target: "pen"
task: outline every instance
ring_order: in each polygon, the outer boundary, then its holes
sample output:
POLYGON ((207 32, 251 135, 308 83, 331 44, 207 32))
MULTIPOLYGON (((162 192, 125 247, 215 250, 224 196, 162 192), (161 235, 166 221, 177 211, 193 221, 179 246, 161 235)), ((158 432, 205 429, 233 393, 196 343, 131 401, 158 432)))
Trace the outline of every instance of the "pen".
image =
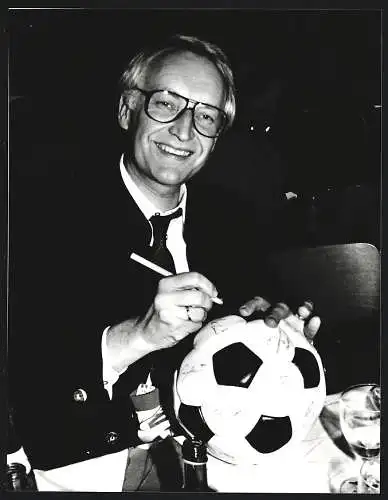
MULTIPOLYGON (((133 252, 130 256, 131 259, 156 272, 163 276, 167 277, 173 275, 173 273, 165 269, 133 252)), ((223 300, 221 298, 217 297, 212 297, 211 300, 215 303, 221 305, 223 304, 223 300)))

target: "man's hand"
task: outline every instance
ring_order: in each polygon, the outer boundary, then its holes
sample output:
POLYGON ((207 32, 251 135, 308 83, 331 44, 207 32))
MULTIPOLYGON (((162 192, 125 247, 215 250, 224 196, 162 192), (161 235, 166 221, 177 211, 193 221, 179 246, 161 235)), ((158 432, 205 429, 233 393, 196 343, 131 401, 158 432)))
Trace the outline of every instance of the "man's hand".
POLYGON ((145 317, 139 323, 142 329, 143 339, 151 346, 152 350, 156 350, 171 347, 188 335, 200 329, 207 317, 207 313, 213 305, 212 298, 217 296, 217 290, 209 280, 197 272, 187 272, 162 279, 159 283, 157 294, 145 317))
MULTIPOLYGON (((308 341, 312 343, 315 336, 317 334, 320 327, 321 323, 320 317, 314 316, 309 319, 307 323, 305 323, 304 330, 304 334, 308 341)), ((303 305, 298 308, 298 315, 302 320, 306 321, 312 313, 313 309, 313 303, 310 301, 306 301, 303 305)))
MULTIPOLYGON (((265 298, 258 296, 256 296, 247 302, 239 308, 239 313, 244 317, 248 317, 257 312, 266 312, 266 318, 273 317, 275 318, 277 322, 287 317, 292 313, 290 309, 286 304, 282 303, 277 304, 272 308, 270 303, 265 298)), ((312 316, 305 324, 304 329, 304 333, 307 340, 312 343, 315 336, 320 328, 321 322, 320 318, 317 316, 312 316)), ((313 303, 310 301, 305 301, 304 304, 299 307, 297 313, 300 318, 305 321, 311 316, 313 309, 313 303)))
POLYGON ((147 354, 157 350, 172 347, 188 335, 199 330, 202 326, 213 304, 212 300, 218 293, 215 287, 209 280, 199 273, 195 272, 187 272, 164 278, 160 280, 155 298, 144 317, 125 321, 110 328, 107 334, 107 344, 111 366, 120 372, 139 359, 147 354))

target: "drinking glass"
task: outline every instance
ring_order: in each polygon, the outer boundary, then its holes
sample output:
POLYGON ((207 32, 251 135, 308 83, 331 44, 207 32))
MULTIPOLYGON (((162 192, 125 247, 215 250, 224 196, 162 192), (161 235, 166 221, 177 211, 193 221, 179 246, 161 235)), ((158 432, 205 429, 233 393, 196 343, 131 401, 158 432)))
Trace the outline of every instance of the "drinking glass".
POLYGON ((379 458, 365 461, 361 469, 361 488, 360 493, 369 494, 380 494, 380 462, 379 458))
MULTIPOLYGON (((380 452, 380 403, 381 399, 380 388, 377 384, 363 384, 350 387, 342 393, 340 401, 340 423, 343 434, 359 462, 359 471, 366 461, 372 460, 379 456, 380 452)), ((362 486, 361 472, 357 477, 349 478, 344 481, 341 486, 341 493, 356 493, 361 492, 362 486)))

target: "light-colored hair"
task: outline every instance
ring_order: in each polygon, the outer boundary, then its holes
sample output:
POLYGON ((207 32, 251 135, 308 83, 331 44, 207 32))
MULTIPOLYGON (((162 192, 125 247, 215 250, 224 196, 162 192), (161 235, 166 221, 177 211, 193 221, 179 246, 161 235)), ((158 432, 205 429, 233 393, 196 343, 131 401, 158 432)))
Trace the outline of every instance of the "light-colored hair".
POLYGON ((223 82, 224 90, 224 99, 223 108, 226 114, 227 118, 225 129, 230 127, 234 121, 236 110, 235 88, 232 70, 228 58, 222 50, 217 45, 192 36, 178 35, 174 35, 165 42, 141 51, 130 60, 120 79, 120 90, 122 95, 132 88, 141 85, 142 78, 151 64, 168 56, 176 53, 189 52, 206 58, 215 65, 219 72, 223 82))

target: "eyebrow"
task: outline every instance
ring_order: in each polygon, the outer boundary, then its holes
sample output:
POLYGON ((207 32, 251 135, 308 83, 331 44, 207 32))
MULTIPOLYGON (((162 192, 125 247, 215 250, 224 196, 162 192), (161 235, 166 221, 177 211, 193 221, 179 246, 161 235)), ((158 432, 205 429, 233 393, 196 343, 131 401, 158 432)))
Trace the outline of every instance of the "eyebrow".
POLYGON ((169 92, 185 98, 186 99, 196 102, 197 102, 206 106, 211 106, 209 107, 215 108, 219 110, 224 111, 220 106, 217 106, 213 104, 208 103, 201 101, 197 101, 196 99, 192 99, 179 93, 178 92, 167 87, 168 88, 158 88, 156 86, 154 90, 167 91, 169 92))

